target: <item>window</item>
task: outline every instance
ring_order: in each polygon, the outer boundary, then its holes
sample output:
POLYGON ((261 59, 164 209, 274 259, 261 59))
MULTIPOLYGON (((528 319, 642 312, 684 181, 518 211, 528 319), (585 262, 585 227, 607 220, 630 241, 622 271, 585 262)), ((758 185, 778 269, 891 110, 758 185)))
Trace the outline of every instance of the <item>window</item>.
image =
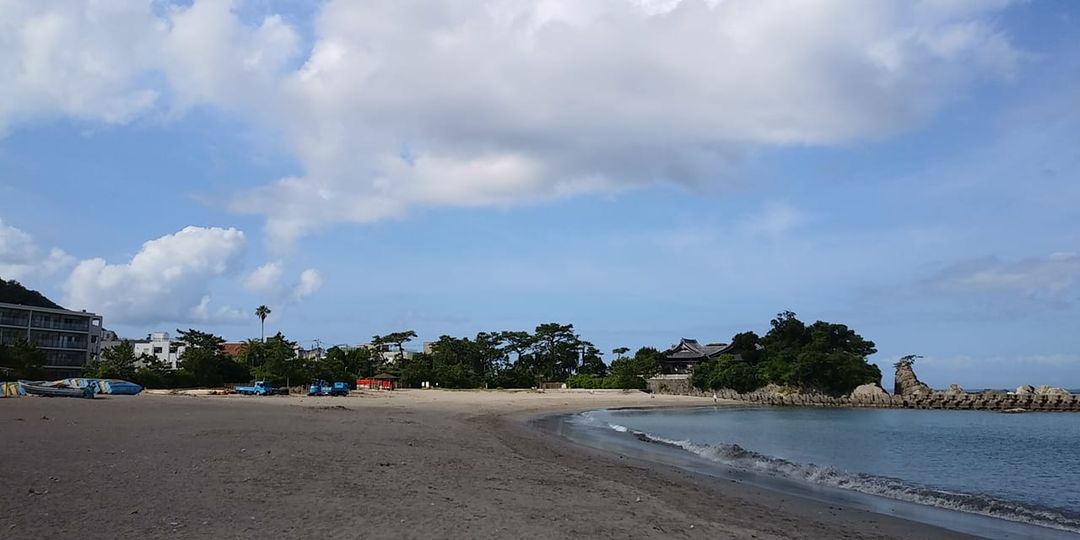
POLYGON ((163 348, 161 347, 153 347, 153 354, 158 355, 156 354, 160 354, 163 352, 163 348))

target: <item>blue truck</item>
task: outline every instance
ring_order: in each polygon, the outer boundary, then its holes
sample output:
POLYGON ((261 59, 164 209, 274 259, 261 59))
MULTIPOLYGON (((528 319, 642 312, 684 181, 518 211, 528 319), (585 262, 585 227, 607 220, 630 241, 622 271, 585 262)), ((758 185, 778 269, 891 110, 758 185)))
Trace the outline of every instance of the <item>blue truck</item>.
POLYGON ((256 381, 252 386, 237 386, 233 388, 234 393, 245 395, 256 395, 263 396, 276 394, 278 391, 265 381, 256 381))
POLYGON ((308 390, 308 396, 347 396, 349 393, 349 388, 346 382, 335 382, 331 384, 323 380, 318 380, 312 382, 308 390))

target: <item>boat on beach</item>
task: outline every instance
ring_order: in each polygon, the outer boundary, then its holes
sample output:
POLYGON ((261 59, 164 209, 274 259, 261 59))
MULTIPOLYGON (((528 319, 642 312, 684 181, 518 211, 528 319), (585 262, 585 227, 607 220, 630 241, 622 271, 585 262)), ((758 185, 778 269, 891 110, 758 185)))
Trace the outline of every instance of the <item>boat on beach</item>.
POLYGON ((74 387, 61 383, 57 383, 26 381, 19 381, 19 383, 27 394, 48 397, 68 397, 87 398, 92 399, 96 391, 96 385, 89 385, 85 387, 74 387))

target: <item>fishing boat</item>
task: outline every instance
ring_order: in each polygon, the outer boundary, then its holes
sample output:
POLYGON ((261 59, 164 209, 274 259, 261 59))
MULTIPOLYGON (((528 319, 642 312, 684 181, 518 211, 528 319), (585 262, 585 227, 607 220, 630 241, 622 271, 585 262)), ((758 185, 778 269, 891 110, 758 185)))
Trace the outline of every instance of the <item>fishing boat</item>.
POLYGON ((55 383, 25 381, 18 381, 27 394, 48 397, 66 397, 93 398, 96 391, 96 385, 91 385, 81 388, 55 383))

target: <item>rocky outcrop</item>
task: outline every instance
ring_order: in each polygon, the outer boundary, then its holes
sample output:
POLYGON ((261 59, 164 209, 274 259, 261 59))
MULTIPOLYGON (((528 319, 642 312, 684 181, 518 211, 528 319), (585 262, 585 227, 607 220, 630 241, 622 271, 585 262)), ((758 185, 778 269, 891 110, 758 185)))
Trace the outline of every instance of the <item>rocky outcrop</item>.
POLYGON ((1030 385, 1021 385, 1016 389, 1015 394, 1018 395, 1033 395, 1035 392, 1035 388, 1030 385))
POLYGON ((965 394, 964 390, 957 384, 950 384, 948 388, 944 393, 947 396, 957 396, 965 394))
POLYGON ((1068 391, 1062 388, 1055 387, 1051 387, 1047 385, 1041 385, 1035 389, 1034 394, 1042 396, 1066 396, 1071 394, 1068 391))
POLYGON ((850 395, 850 398, 854 400, 863 400, 872 401, 877 399, 886 400, 891 396, 879 385, 871 383, 862 385, 855 388, 850 395))
POLYGON ((929 386, 919 380, 915 374, 910 362, 900 362, 896 364, 896 370, 894 382, 894 395, 901 396, 905 396, 928 395, 933 393, 929 386))

